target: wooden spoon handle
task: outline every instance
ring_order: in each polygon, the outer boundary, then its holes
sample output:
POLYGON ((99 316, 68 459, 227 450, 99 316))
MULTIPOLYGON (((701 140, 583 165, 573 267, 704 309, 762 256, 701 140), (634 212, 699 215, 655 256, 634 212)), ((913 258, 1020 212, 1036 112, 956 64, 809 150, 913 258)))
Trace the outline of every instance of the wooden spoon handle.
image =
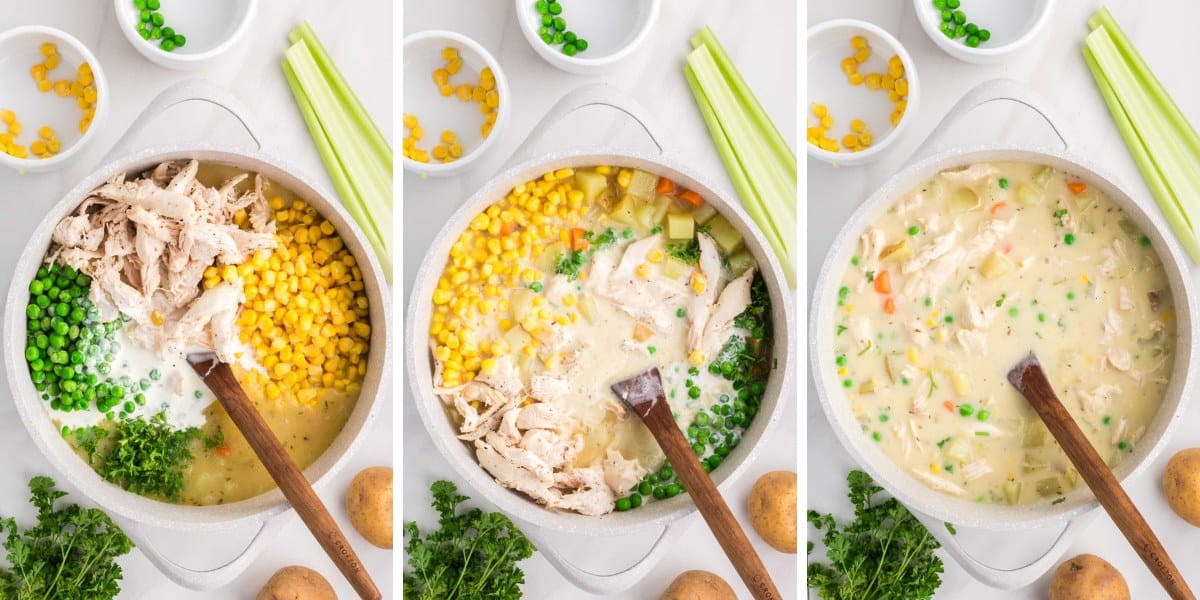
POLYGON ((664 398, 643 419, 663 450, 671 465, 695 503, 723 550, 754 597, 759 600, 782 600, 783 596, 779 592, 757 553, 709 476, 702 468, 694 452, 675 423, 664 398))
POLYGON ((291 457, 244 392, 229 366, 224 363, 194 363, 194 368, 202 376, 285 496, 322 547, 363 600, 381 600, 381 593, 363 566, 335 521, 291 457))
POLYGON ((1150 527, 1068 411, 1059 400, 1036 357, 1031 355, 1009 373, 1009 380, 1029 401, 1114 522, 1173 600, 1196 600, 1179 571, 1150 527))

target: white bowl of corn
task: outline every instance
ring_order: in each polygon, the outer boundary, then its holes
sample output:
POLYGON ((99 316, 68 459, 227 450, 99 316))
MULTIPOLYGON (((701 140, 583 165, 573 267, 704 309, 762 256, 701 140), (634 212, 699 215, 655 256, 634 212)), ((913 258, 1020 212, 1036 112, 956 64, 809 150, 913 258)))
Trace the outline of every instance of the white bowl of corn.
POLYGON ((840 19, 817 24, 807 32, 808 102, 806 109, 806 147, 809 156, 837 166, 851 166, 865 164, 878 158, 905 130, 919 102, 919 82, 913 60, 897 39, 877 26, 860 20, 840 19))
POLYGON ((105 116, 108 102, 107 84, 99 64, 92 53, 76 38, 60 30, 41 26, 25 26, 0 33, 0 163, 21 172, 44 172, 59 168, 83 147, 91 137, 96 123, 105 116))
POLYGON ((403 106, 404 115, 403 164, 405 169, 422 176, 444 177, 461 172, 488 149, 509 120, 508 84, 495 58, 477 42, 458 33, 434 30, 413 34, 403 40, 405 84, 403 106))

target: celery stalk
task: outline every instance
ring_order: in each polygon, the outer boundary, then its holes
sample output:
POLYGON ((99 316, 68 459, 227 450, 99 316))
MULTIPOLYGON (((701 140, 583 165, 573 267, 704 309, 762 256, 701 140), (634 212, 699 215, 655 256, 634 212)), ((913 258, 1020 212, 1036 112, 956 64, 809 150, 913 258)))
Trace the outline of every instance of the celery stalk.
POLYGON ((292 44, 303 40, 311 51, 317 63, 337 95, 341 98, 343 106, 350 112, 354 124, 369 143, 375 160, 385 167, 389 176, 393 175, 394 164, 392 148, 369 115, 359 99, 341 73, 307 21, 303 21, 289 33, 288 38, 292 44))
POLYGON ((772 151, 789 170, 789 174, 794 180, 797 176, 797 164, 796 157, 755 96, 710 28, 705 26, 689 40, 693 49, 703 46, 708 47, 721 71, 740 100, 749 112, 755 125, 771 147, 772 151))
POLYGON ((1083 53, 1099 89, 1132 155, 1165 217, 1175 231, 1178 238, 1193 260, 1200 261, 1200 242, 1188 227, 1177 200, 1150 156, 1144 142, 1134 127, 1130 118, 1090 49, 1085 46, 1083 53))
POLYGON ((305 41, 299 41, 285 52, 287 66, 285 70, 299 105, 332 179, 338 187, 344 204, 358 222, 390 277, 392 234, 390 218, 391 212, 391 178, 383 167, 371 155, 370 145, 353 124, 353 117, 347 111, 321 70, 305 41), (375 217, 387 219, 380 223, 375 217))

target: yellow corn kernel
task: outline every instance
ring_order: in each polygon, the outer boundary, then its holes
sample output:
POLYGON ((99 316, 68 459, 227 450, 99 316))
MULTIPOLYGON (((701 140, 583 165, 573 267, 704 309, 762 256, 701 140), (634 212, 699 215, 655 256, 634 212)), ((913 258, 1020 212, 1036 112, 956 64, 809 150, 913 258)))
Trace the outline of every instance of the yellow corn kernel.
POLYGON ((31 70, 31 75, 35 82, 40 81, 45 79, 47 75, 47 67, 43 64, 39 64, 32 65, 31 70))
POLYGON ((446 146, 439 145, 432 148, 432 156, 437 159, 444 159, 448 157, 448 150, 446 146))
POLYGON ((890 116, 890 121, 893 126, 898 126, 901 119, 903 115, 902 113, 897 111, 898 112, 893 112, 890 116))
POLYGON ((866 85, 869 89, 875 90, 880 88, 881 82, 881 75, 878 73, 869 73, 864 77, 864 81, 866 85))
POLYGON ((415 115, 405 113, 403 117, 403 122, 405 126, 410 129, 417 126, 420 123, 415 115))
POLYGON ((848 57, 843 59, 841 63, 841 67, 844 74, 848 76, 856 72, 858 67, 858 62, 855 61, 854 57, 848 57))
POLYGON ((58 53, 54 53, 47 56, 44 62, 45 70, 53 70, 58 67, 61 62, 61 57, 58 53))
POLYGON ((915 346, 909 348, 907 352, 907 358, 910 363, 915 364, 919 362, 920 358, 920 354, 917 348, 915 346))
POLYGON ((851 133, 844 136, 841 143, 844 147, 849 148, 854 148, 860 145, 859 144, 858 135, 851 133))
POLYGON ((85 62, 77 68, 77 80, 86 85, 92 85, 94 82, 94 74, 89 64, 85 62))
POLYGON ((860 133, 866 130, 866 124, 860 119, 855 119, 851 121, 850 126, 851 131, 856 133, 860 133))
POLYGON ((47 57, 53 54, 57 54, 57 49, 56 45, 50 42, 45 42, 40 45, 39 50, 42 55, 47 57))
POLYGON ((867 61, 871 54, 869 47, 864 47, 857 50, 856 51, 853 56, 854 61, 861 64, 867 61))
POLYGON ((848 77, 848 81, 851 85, 855 86, 863 84, 864 79, 862 75, 856 72, 849 75, 848 77))
POLYGON ((439 87, 439 92, 441 96, 446 97, 451 96, 455 94, 455 89, 452 85, 448 84, 441 84, 439 87))
POLYGON ((858 138, 861 145, 864 147, 870 146, 873 140, 873 135, 869 132, 863 132, 858 134, 858 138))
POLYGON ((459 52, 456 48, 452 47, 447 47, 442 50, 442 55, 443 59, 449 61, 460 57, 459 52))
POLYGON ((707 358, 705 353, 699 349, 695 349, 690 352, 688 356, 688 360, 691 365, 698 367, 704 364, 707 358))
POLYGON ((647 278, 650 272, 649 265, 643 263, 636 266, 635 271, 636 275, 641 278, 647 278))
POLYGON ((827 107, 823 104, 819 103, 813 103, 811 106, 811 111, 813 115, 819 119, 827 115, 828 111, 827 107))
POLYGON ((867 48, 868 44, 866 38, 862 36, 855 36, 851 38, 850 43, 851 47, 855 49, 860 49, 867 48))
POLYGON ((37 82, 37 87, 40 92, 49 92, 53 87, 52 82, 47 79, 42 79, 37 82))
POLYGON ((52 139, 47 142, 47 148, 49 152, 54 153, 58 153, 61 149, 61 142, 57 139, 52 139))
POLYGON ((692 274, 690 282, 691 287, 694 293, 697 295, 703 294, 707 286, 706 278, 704 274, 697 272, 692 274))
POLYGON ((500 98, 498 92, 495 90, 491 90, 486 93, 485 98, 485 102, 487 107, 491 109, 498 108, 500 103, 500 98))
POLYGON ((906 79, 902 78, 897 78, 894 83, 894 89, 897 94, 902 97, 907 95, 908 91, 908 83, 906 79))
POLYGON ((39 156, 47 152, 46 142, 42 140, 36 140, 30 144, 29 148, 32 153, 39 156))
POLYGON ((451 158, 460 158, 463 154, 463 149, 462 145, 456 142, 452 144, 448 147, 448 152, 451 158))
POLYGON ((10 125, 16 122, 16 117, 15 113, 11 110, 6 109, 2 109, 0 112, 0 122, 3 122, 5 124, 10 125))

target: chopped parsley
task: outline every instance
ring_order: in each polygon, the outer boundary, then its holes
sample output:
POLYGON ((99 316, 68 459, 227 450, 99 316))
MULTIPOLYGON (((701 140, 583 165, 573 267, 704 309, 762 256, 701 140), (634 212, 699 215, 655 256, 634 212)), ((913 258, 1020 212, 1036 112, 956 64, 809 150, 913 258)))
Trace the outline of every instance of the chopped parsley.
POLYGON ((667 246, 667 254, 687 264, 697 264, 699 260, 700 252, 698 241, 694 239, 684 242, 669 243, 667 246))
POLYGON ((604 249, 616 242, 616 234, 612 228, 607 228, 599 234, 592 231, 584 231, 584 239, 589 241, 589 248, 585 250, 568 251, 559 254, 555 262, 555 274, 566 275, 570 281, 576 280, 582 267, 589 262, 594 252, 604 249))

